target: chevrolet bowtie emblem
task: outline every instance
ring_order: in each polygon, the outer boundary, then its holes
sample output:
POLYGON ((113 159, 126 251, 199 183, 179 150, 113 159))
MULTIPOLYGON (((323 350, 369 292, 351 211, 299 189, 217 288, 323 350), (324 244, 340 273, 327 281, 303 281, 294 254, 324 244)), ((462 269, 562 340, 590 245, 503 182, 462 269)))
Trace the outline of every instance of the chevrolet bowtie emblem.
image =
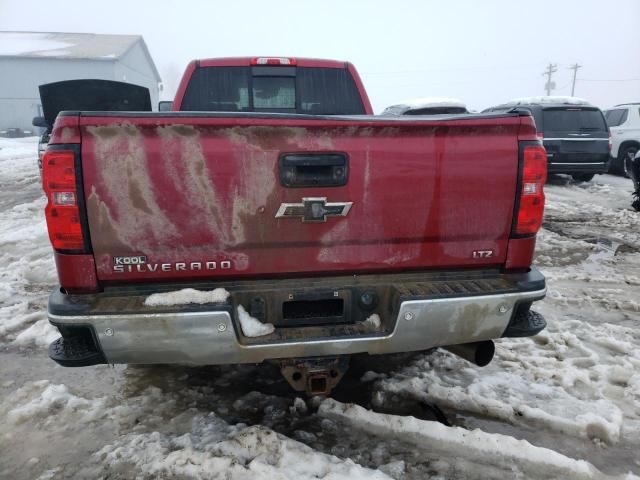
POLYGON ((277 218, 301 218, 302 222, 311 223, 317 223, 326 222, 328 216, 346 216, 354 202, 327 202, 326 197, 310 197, 302 199, 302 203, 282 203, 279 208, 275 216, 277 218))

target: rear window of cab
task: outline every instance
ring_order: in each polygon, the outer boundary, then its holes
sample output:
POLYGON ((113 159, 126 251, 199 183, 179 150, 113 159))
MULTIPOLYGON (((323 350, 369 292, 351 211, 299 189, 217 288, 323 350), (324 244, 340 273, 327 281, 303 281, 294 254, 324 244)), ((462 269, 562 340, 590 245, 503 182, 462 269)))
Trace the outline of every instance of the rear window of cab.
POLYGON ((334 115, 365 114, 365 110, 353 78, 346 68, 297 67, 289 66, 253 66, 251 67, 202 67, 195 70, 188 84, 180 110, 185 111, 258 112, 271 112, 334 115))

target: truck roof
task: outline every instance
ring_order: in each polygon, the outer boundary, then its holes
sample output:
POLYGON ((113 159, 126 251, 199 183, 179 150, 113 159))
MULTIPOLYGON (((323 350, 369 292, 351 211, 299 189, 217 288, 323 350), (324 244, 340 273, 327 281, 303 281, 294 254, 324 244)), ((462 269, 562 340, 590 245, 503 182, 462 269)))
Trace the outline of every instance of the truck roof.
POLYGON ((246 66, 255 65, 256 60, 261 59, 286 59, 292 61, 291 64, 303 67, 339 68, 344 68, 349 62, 335 60, 295 57, 261 56, 253 56, 251 57, 234 57, 214 58, 195 60, 198 65, 202 67, 223 66, 246 66))
POLYGON ((593 106, 591 103, 584 99, 578 97, 562 96, 534 96, 532 97, 524 97, 513 99, 502 105, 506 106, 511 105, 515 106, 522 105, 557 106, 562 106, 566 105, 577 106, 593 106))
POLYGON ((405 106, 412 109, 418 108, 455 107, 466 108, 466 104, 457 98, 445 97, 422 97, 405 100, 396 103, 390 106, 405 106))
POLYGON ((626 102, 628 103, 623 103, 614 105, 614 107, 628 106, 633 105, 640 105, 640 102, 626 102))

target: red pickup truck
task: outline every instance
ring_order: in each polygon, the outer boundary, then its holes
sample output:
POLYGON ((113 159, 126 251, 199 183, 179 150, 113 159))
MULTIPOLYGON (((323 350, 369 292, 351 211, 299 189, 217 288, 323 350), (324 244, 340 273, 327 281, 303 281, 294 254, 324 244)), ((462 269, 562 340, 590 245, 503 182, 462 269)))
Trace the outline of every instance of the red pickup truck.
POLYGON ((193 61, 186 70, 170 112, 63 112, 58 115, 43 162, 43 182, 48 201, 46 217, 61 285, 51 295, 47 314, 62 336, 49 347, 50 358, 64 366, 84 366, 102 363, 179 364, 199 365, 277 362, 293 388, 313 394, 329 393, 343 375, 350 355, 418 351, 442 346, 480 365, 491 361, 494 338, 534 335, 546 326, 543 318, 529 307, 545 295, 545 278, 531 266, 536 234, 542 222, 547 159, 530 115, 516 110, 508 113, 401 117, 375 116, 356 70, 350 63, 324 60, 258 57, 193 61))

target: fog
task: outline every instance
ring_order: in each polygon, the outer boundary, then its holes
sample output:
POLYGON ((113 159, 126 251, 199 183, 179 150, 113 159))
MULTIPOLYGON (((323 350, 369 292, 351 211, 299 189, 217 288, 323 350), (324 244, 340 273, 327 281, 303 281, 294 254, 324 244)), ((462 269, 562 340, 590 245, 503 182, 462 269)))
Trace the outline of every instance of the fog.
POLYGON ((463 99, 471 108, 480 109, 515 97, 545 94, 543 73, 548 63, 558 64, 553 95, 570 95, 572 72, 568 67, 575 63, 581 64, 574 93, 604 108, 620 102, 640 101, 640 0, 599 0, 521 2, 497 0, 479 1, 333 1, 315 2, 287 1, 239 1, 226 3, 207 1, 128 1, 92 2, 71 0, 62 2, 0 0, 0 30, 142 34, 163 79, 163 98, 171 99, 185 64, 193 58, 269 55, 332 58, 352 61, 360 72, 376 111, 402 99, 423 96, 451 96, 463 99))

